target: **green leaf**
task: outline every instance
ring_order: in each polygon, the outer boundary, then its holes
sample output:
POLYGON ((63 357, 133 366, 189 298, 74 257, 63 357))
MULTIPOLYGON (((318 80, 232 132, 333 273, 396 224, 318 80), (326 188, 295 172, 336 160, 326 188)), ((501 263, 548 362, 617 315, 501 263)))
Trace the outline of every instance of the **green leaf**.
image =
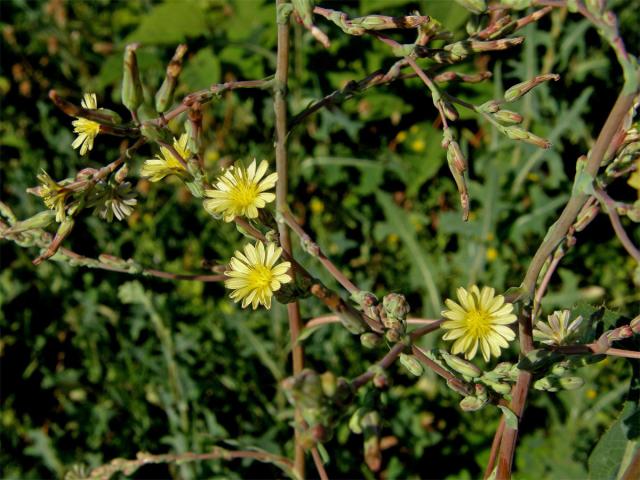
POLYGON ((640 447, 640 412, 638 398, 640 387, 640 378, 637 365, 635 366, 629 396, 629 400, 625 403, 622 411, 616 420, 600 439, 590 456, 588 462, 590 480, 615 480, 623 474, 640 447))
POLYGON ((201 50, 186 63, 180 78, 187 86, 189 90, 203 89, 209 86, 220 82, 221 72, 220 60, 216 57, 211 48, 206 48, 201 50))
POLYGON ((503 412, 505 419, 506 424, 509 428, 517 430, 518 428, 518 419, 515 413, 507 407, 503 405, 498 405, 498 408, 503 412))
POLYGON ((439 313, 440 307, 440 294, 434 278, 434 265, 424 252, 424 250, 420 245, 414 229, 409 220, 407 212, 397 206, 388 194, 383 192, 377 192, 376 197, 383 209, 387 220, 397 234, 405 244, 412 258, 424 281, 424 287, 427 292, 427 297, 424 301, 424 308, 427 315, 435 315, 439 313))
POLYGON ((199 2, 184 0, 170 1, 154 7, 149 14, 144 16, 138 28, 126 37, 125 43, 138 42, 145 44, 174 45, 184 41, 188 38, 199 36, 207 32, 207 26, 204 20, 205 16, 199 2))

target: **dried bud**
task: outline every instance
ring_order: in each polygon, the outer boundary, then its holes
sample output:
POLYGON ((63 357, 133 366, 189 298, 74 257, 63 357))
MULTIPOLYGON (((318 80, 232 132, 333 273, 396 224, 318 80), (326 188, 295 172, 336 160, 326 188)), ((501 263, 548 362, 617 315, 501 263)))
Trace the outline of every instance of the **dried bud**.
POLYGON ((128 165, 124 164, 116 173, 114 176, 115 181, 118 183, 122 183, 126 178, 128 174, 129 170, 128 165))
POLYGON ((505 93, 504 97, 506 102, 512 102, 517 100, 534 88, 538 85, 546 81, 551 80, 555 81, 559 80, 560 76, 556 74, 544 74, 536 77, 528 81, 523 82, 515 85, 509 88, 505 93))
POLYGON ((131 112, 136 111, 143 101, 143 97, 142 86, 139 73, 136 54, 135 52, 140 44, 128 44, 125 50, 123 68, 122 93, 121 91, 122 102, 131 112))

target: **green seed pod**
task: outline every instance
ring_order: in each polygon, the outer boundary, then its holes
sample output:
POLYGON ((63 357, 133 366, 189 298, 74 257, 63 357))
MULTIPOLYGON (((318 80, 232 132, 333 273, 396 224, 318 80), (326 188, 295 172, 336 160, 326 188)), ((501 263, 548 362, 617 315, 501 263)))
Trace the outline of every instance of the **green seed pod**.
POLYGON ((511 391, 511 385, 510 385, 506 383, 483 380, 484 383, 496 392, 501 395, 506 395, 510 393, 511 391))
POLYGON ((509 378, 510 376, 510 372, 514 365, 512 363, 508 362, 502 362, 498 364, 497 364, 495 368, 493 369, 491 373, 493 373, 499 378, 509 378))
POLYGON ((143 97, 142 84, 140 78, 137 62, 137 58, 135 52, 140 44, 131 44, 126 46, 124 57, 123 68, 122 93, 121 92, 122 103, 131 111, 136 111, 143 101, 143 97))
POLYGON ((360 335, 360 341, 363 346, 368 349, 373 349, 379 347, 383 342, 383 338, 379 335, 373 332, 367 332, 360 335))
POLYGON ((417 376, 421 376, 423 372, 423 368, 421 363, 413 356, 401 353, 399 359, 401 364, 413 375, 417 376))
POLYGON ((500 129, 508 138, 521 141, 546 149, 550 148, 551 144, 549 141, 534 134, 524 129, 517 126, 511 126, 500 129))
POLYGON ((440 351, 441 354, 446 364, 452 369, 457 372, 467 376, 471 378, 479 378, 482 374, 482 370, 481 370, 473 364, 455 355, 453 355, 445 351, 440 351))
POLYGON ((552 375, 548 375, 534 382, 533 387, 538 390, 553 392, 557 392, 561 386, 558 381, 558 377, 552 375))
POLYGON ((52 210, 44 210, 27 219, 17 222, 9 229, 4 233, 11 234, 17 234, 28 230, 45 228, 54 223, 56 218, 56 212, 52 210))

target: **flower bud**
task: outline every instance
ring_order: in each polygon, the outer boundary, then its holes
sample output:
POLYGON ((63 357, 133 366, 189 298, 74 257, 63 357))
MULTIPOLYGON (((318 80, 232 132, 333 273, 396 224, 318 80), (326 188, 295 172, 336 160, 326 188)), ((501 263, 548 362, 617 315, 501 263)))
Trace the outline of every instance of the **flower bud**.
POLYGON ((4 232, 7 234, 17 234, 29 230, 45 228, 55 222, 56 216, 56 212, 52 210, 44 210, 27 219, 17 222, 9 229, 4 232))
POLYGON ((461 400, 459 404, 462 410, 467 411, 476 411, 482 408, 487 404, 487 400, 483 400, 475 396, 467 396, 461 400))
POLYGON ((337 380, 335 375, 332 372, 328 371, 320 375, 321 383, 322 390, 325 396, 329 397, 333 397, 335 395, 337 387, 337 380))
POLYGON ((362 417, 361 422, 362 430, 364 437, 364 450, 365 462, 372 471, 377 471, 381 468, 382 458, 380 447, 380 435, 381 417, 377 411, 369 411, 362 417))
POLYGON ((491 100, 482 104, 478 107, 478 111, 479 110, 486 113, 495 113, 499 111, 500 109, 500 104, 499 102, 495 100, 491 100))
POLYGON ((388 342, 393 343, 397 343, 402 338, 403 334, 399 329, 395 328, 392 328, 385 331, 385 338, 388 342))
POLYGON ((507 137, 512 139, 521 141, 546 149, 550 148, 551 144, 548 140, 537 136, 532 133, 517 126, 511 126, 500 129, 507 137))
POLYGON ((362 434, 362 427, 361 422, 363 417, 367 412, 366 408, 360 407, 354 413, 351 417, 348 423, 349 428, 353 433, 358 434, 362 434))
POLYGON ((156 93, 155 98, 155 108, 158 113, 162 113, 166 111, 172 103, 174 93, 177 83, 178 76, 180 75, 182 68, 182 60, 187 50, 187 46, 181 43, 177 48, 175 53, 167 67, 164 81, 156 93))
POLYGON ((471 378, 477 378, 482 375, 482 371, 472 363, 465 360, 444 350, 439 351, 445 362, 450 368, 459 373, 467 376, 471 378))
POLYGON ((494 113, 494 118, 500 122, 507 124, 520 124, 523 120, 523 116, 515 112, 508 110, 500 110, 494 113))
POLYGON ((373 332, 367 332, 360 335, 360 341, 362 345, 366 348, 371 349, 379 347, 383 342, 383 340, 381 336, 373 332))
POLYGON ((156 125, 152 123, 143 123, 140 129, 141 134, 146 138, 152 141, 157 142, 161 142, 171 144, 173 140, 171 134, 167 130, 156 125))
POLYGON ((389 385, 389 377, 387 373, 384 369, 379 369, 374 375, 372 382, 375 387, 379 389, 387 388, 389 385))
POLYGON ((140 44, 135 43, 126 46, 123 65, 122 95, 122 102, 131 112, 136 111, 143 101, 143 95, 141 82, 137 63, 136 50, 140 44))
POLYGON ((399 359, 401 364, 413 375, 417 376, 421 376, 423 372, 423 368, 421 363, 413 356, 401 353, 399 359))
POLYGON ((507 383, 488 381, 484 379, 482 381, 488 386, 496 392, 501 395, 506 395, 510 393, 511 391, 511 385, 507 384, 507 383))
MULTIPOLYGON (((99 114, 105 118, 105 120, 110 122, 115 125, 118 125, 122 123, 122 119, 120 115, 116 112, 112 110, 103 108, 100 108, 100 109, 96 111, 100 113, 99 114)), ((97 110, 92 110, 95 111, 97 110)))
POLYGON ((506 102, 512 102, 517 100, 534 88, 538 85, 546 81, 551 80, 555 81, 559 80, 560 76, 556 74, 547 74, 543 75, 540 75, 528 81, 522 82, 511 87, 506 91, 504 97, 506 102))

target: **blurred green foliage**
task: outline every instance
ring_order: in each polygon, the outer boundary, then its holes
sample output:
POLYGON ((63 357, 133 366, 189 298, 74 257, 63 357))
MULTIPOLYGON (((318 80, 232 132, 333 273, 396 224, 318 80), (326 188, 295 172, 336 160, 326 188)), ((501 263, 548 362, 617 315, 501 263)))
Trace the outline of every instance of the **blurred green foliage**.
MULTIPOLYGON (((487 124, 464 112, 458 130, 470 162, 471 221, 461 221, 456 188, 448 172, 432 102, 417 79, 377 88, 342 105, 323 110, 298 127, 290 138, 291 208, 337 265, 344 267, 357 285, 381 295, 392 290, 407 294, 414 315, 437 316, 444 300, 460 285, 491 285, 500 291, 520 283, 532 255, 569 196, 576 158, 589 148, 623 80, 612 53, 583 18, 559 11, 523 30, 527 42, 515 50, 476 59, 453 69, 468 73, 488 68, 494 79, 478 84, 448 85, 448 91, 476 104, 498 97, 506 87, 544 72, 561 73, 562 81, 542 86, 516 104, 528 129, 554 142, 548 152, 502 138, 487 124)), ((0 263, 2 398, 0 464, 3 478, 48 478, 61 475, 75 463, 97 466, 117 456, 134 458, 137 451, 204 452, 213 445, 263 448, 275 454, 291 455, 291 410, 277 384, 290 372, 286 310, 281 306, 249 314, 230 302, 221 285, 127 277, 109 272, 74 269, 62 263, 30 264, 37 254, 3 242, 0 263)), ((1 95, 2 199, 23 219, 42 209, 39 199, 26 193, 43 167, 55 178, 64 178, 85 167, 103 165, 117 157, 118 139, 100 136, 87 161, 70 148, 73 137, 70 121, 46 99, 49 88, 78 101, 83 92, 97 92, 100 106, 112 108, 119 103, 122 54, 127 42, 140 41, 139 62, 148 96, 158 88, 177 42, 186 42, 190 49, 176 97, 221 81, 270 76, 275 64, 275 12, 271 1, 203 0, 109 2, 4 0, 1 4, 3 45, 0 79, 1 95)), ((398 367, 392 388, 375 396, 384 417, 384 477, 477 478, 482 472, 501 411, 494 408, 462 414, 457 404, 460 398, 429 372, 416 381, 398 367)), ((213 221, 180 183, 169 181, 158 185, 137 179, 138 209, 126 224, 104 224, 95 217, 84 217, 65 246, 90 257, 105 253, 134 259, 145 266, 179 272, 200 271, 203 262, 225 262, 242 241, 235 227, 213 221)), ((520 478, 584 478, 590 451, 622 406, 631 373, 624 360, 611 360, 583 369, 587 382, 581 390, 551 394, 534 391, 523 427, 516 463, 520 478)), ((603 304, 627 317, 638 313, 640 292, 631 282, 634 265, 614 237, 606 218, 600 218, 578 237, 578 245, 567 254, 544 302, 544 313, 581 302, 603 304)), ((309 102, 393 62, 386 47, 363 37, 347 37, 333 26, 321 24, 333 42, 326 52, 298 25, 294 26, 289 108, 294 114, 304 109, 309 102)), ((272 158, 273 116, 269 94, 232 91, 204 109, 206 167, 211 173, 235 159, 272 158)), ((355 377, 384 353, 363 351, 357 339, 336 325, 323 327, 304 342, 310 367, 355 377)), ((280 475, 274 467, 247 462, 209 462, 141 468, 139 478, 242 478, 280 475)), ((347 12, 401 14, 419 8, 455 32, 463 32, 468 13, 450 1, 372 0, 342 5, 347 12)), ((373 478, 358 454, 362 439, 350 433, 345 420, 328 446, 330 476, 373 478)), ((638 46, 637 13, 630 3, 615 1, 628 47, 638 46)), ((333 280, 300 250, 296 253, 314 274, 334 287, 333 280)), ((303 302, 304 318, 327 313, 316 300, 303 302)), ((621 200, 633 196, 622 183, 613 190, 621 200)), ((436 336, 423 339, 425 348, 440 343, 436 336)), ((145 146, 136 162, 155 154, 145 146)))

